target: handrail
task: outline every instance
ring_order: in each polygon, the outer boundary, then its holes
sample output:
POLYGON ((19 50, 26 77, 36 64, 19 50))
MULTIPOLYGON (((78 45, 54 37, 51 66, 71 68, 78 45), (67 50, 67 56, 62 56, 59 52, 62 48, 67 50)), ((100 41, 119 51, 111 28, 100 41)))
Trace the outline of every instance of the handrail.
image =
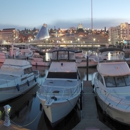
POLYGON ((55 87, 52 85, 41 85, 42 88, 45 87, 49 88, 48 87, 52 88, 50 87, 57 88, 62 88, 63 90, 63 88, 67 89, 74 88, 82 83, 80 81, 80 83, 76 85, 71 87, 69 85, 69 88, 65 87, 55 86, 55 87))
MULTIPOLYGON (((48 94, 53 94, 52 91, 53 88, 57 89, 58 88, 62 88, 63 90, 62 89, 63 92, 59 94, 61 94, 61 98, 63 98, 65 94, 65 90, 69 90, 70 89, 71 90, 75 87, 68 87, 70 88, 62 87, 57 87, 45 85, 47 87, 43 87, 39 88, 42 89, 41 91, 36 92, 41 95, 41 96, 45 96, 46 100, 49 98, 51 98, 51 96, 53 96, 48 94), (49 89, 45 89, 47 90, 44 95, 43 94, 43 93, 42 90, 45 91, 43 90, 46 88, 51 88, 49 89)), ((76 87, 74 92, 73 90, 73 93, 71 93, 70 92, 69 97, 75 95, 73 94, 77 92, 79 87, 80 87, 80 84, 79 84, 75 86, 76 87)))
MULTIPOLYGON (((105 102, 108 97, 111 94, 111 96, 113 96, 114 98, 118 99, 119 102, 117 102, 117 103, 115 106, 119 105, 123 101, 123 98, 120 98, 120 97, 112 95, 111 92, 108 93, 107 91, 104 90, 103 88, 100 88, 100 94, 102 90, 104 92, 108 94, 105 100, 105 102), (104 91, 103 90, 104 90, 104 91)), ((126 109, 130 106, 129 103, 127 101, 125 102, 126 104, 129 105, 129 106, 128 105, 126 109)), ((99 87, 96 87, 97 89, 99 89, 99 87)))

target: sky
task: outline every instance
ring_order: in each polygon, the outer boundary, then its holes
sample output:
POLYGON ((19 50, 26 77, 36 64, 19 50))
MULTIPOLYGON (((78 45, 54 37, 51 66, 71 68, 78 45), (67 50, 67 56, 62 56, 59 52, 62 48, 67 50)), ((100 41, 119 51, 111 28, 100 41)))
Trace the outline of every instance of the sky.
POLYGON ((127 22, 130 23, 130 0, 5 0, 0 0, 0 29, 7 28, 13 28, 20 29, 29 28, 31 29, 35 27, 36 28, 41 28, 44 23, 46 23, 49 29, 52 28, 61 28, 78 27, 78 23, 82 23, 83 27, 86 28, 91 28, 92 22, 91 23, 91 18, 93 18, 93 28, 96 29, 102 29, 105 27, 107 28, 117 26, 121 23, 127 22), (91 17, 91 9, 93 10, 93 17, 91 17), (94 8, 91 8, 91 2, 92 1, 92 7, 94 8))

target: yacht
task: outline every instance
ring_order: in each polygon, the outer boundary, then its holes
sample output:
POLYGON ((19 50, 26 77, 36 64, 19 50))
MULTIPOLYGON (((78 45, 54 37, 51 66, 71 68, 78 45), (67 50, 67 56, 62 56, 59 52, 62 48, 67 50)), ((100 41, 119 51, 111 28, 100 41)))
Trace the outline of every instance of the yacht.
MULTIPOLYGON (((51 123, 55 123, 62 119, 71 112, 71 111, 75 106, 80 95, 80 93, 82 88, 82 84, 80 76, 75 62, 71 61, 68 62, 63 60, 64 61, 52 61, 52 62, 48 71, 48 73, 44 82, 41 86, 37 92, 37 96, 39 99, 42 105, 46 115, 51 123)), ((61 54, 59 58, 63 59, 62 55, 61 54)), ((65 53, 67 54, 70 52, 66 53, 66 50, 65 53)), ((59 49, 58 52, 59 54, 59 49)))
POLYGON ((19 49, 19 47, 14 47, 14 45, 12 45, 9 51, 9 57, 12 58, 24 59, 28 58, 27 59, 33 56, 33 50, 32 52, 31 48, 25 49, 19 49))
POLYGON ((46 67, 50 66, 51 61, 50 63, 50 61, 45 61, 45 58, 38 53, 34 53, 32 57, 28 59, 32 59, 30 61, 33 66, 46 66, 46 67))
POLYGON ((109 58, 108 57, 107 55, 103 55, 102 53, 102 55, 96 51, 92 51, 88 50, 90 51, 83 51, 80 53, 75 53, 75 61, 77 65, 77 67, 81 68, 82 67, 86 67, 87 65, 87 59, 88 61, 88 67, 96 67, 99 61, 103 61, 109 58), (88 60, 87 58, 88 56, 88 60))
POLYGON ((103 62, 99 62, 97 66, 97 72, 93 74, 92 82, 93 88, 94 86, 94 91, 96 95, 98 104, 104 112, 107 115, 113 119, 121 123, 125 124, 130 125, 130 92, 130 69, 126 61, 120 60, 124 58, 121 56, 120 58, 121 53, 116 52, 116 56, 115 53, 110 53, 116 57, 114 59, 114 56, 111 60, 103 62))
POLYGON ((39 71, 35 70, 33 72, 32 67, 32 65, 26 60, 7 59, 6 58, 0 69, 0 102, 4 102, 5 101, 16 97, 19 96, 27 91, 37 84, 38 82, 37 80, 39 76, 39 71))

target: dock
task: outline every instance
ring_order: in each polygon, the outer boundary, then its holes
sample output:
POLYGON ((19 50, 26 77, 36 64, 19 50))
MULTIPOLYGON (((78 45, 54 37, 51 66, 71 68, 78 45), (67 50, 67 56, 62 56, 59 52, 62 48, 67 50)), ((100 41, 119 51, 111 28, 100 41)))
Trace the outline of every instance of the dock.
POLYGON ((24 128, 16 126, 16 125, 11 124, 11 125, 7 127, 8 126, 4 126, 4 121, 0 120, 0 130, 30 130, 25 128, 24 128))
POLYGON ((95 94, 93 92, 93 88, 91 84, 91 81, 84 81, 83 84, 84 84, 83 87, 83 99, 82 104, 83 102, 82 107, 82 114, 81 121, 71 130, 112 130, 109 128, 99 120, 97 110, 95 99, 95 94))

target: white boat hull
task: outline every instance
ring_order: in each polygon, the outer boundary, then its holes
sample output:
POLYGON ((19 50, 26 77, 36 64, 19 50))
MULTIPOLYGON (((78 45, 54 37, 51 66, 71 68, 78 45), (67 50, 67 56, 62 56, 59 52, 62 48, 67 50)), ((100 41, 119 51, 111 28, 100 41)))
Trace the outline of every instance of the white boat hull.
POLYGON ((0 102, 3 102, 14 98, 17 97, 26 92, 36 85, 38 83, 34 81, 36 80, 33 80, 29 82, 29 87, 27 83, 24 84, 19 86, 20 89, 19 92, 16 86, 5 88, 0 88, 0 102))
POLYGON ((0 63, 4 63, 5 59, 2 59, 1 57, 0 62, 0 63))
POLYGON ((102 109, 102 110, 106 112, 106 114, 115 120, 124 124, 130 125, 130 110, 129 112, 127 111, 125 112, 118 109, 116 109, 110 105, 106 104, 100 97, 101 96, 97 95, 97 99, 98 103, 102 109))
POLYGON ((76 97, 70 100, 69 99, 63 102, 59 102, 55 103, 57 102, 52 103, 52 105, 48 106, 45 105, 45 100, 41 100, 40 98, 40 101, 42 105, 46 115, 51 123, 54 123, 58 121, 68 115, 75 106, 79 97, 79 96, 76 97))
POLYGON ((34 66, 50 66, 50 62, 37 61, 31 61, 31 64, 34 66))

